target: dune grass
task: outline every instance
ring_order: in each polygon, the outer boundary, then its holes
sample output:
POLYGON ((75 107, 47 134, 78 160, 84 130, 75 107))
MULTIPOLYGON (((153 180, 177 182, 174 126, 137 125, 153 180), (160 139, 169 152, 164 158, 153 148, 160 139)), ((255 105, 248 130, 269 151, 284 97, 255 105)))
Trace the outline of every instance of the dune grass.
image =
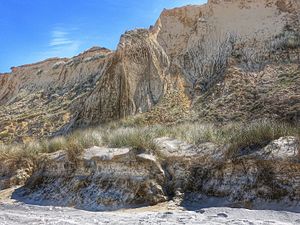
POLYGON ((227 150, 227 156, 231 158, 237 156, 240 150, 250 146, 263 147, 273 140, 277 139, 284 136, 293 136, 300 137, 300 130, 299 126, 293 126, 289 124, 265 120, 260 120, 249 123, 233 123, 221 126, 210 124, 203 124, 199 122, 191 123, 183 123, 170 126, 157 125, 149 126, 141 126, 133 125, 123 126, 124 124, 118 126, 116 122, 105 126, 75 131, 68 135, 61 137, 57 137, 47 140, 38 141, 27 144, 22 144, 0 145, 0 162, 9 161, 17 163, 23 161, 36 159, 40 154, 47 153, 52 153, 61 150, 67 151, 71 160, 75 160, 81 153, 85 149, 95 146, 106 146, 115 148, 128 147, 138 149, 145 149, 156 152, 157 148, 154 139, 160 137, 167 137, 179 139, 191 144, 197 145, 206 142, 212 142, 224 146, 227 150))
POLYGON ((247 124, 243 124, 235 125, 231 127, 230 134, 227 142, 229 147, 228 146, 227 155, 229 157, 233 157, 238 155, 239 151, 247 147, 253 147, 260 148, 265 146, 272 141, 280 138, 281 137, 290 136, 294 136, 300 139, 300 127, 285 123, 280 123, 268 120, 260 120, 247 124))

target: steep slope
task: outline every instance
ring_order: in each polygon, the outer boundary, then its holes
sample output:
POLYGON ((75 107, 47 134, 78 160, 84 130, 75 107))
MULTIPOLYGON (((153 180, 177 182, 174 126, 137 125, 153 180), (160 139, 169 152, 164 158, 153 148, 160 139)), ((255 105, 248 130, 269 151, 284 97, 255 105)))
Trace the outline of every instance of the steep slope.
MULTIPOLYGON (((272 0, 267 1, 255 0, 246 1, 240 0, 232 0, 224 1, 210 1, 204 6, 190 6, 164 11, 153 29, 158 41, 168 54, 171 64, 171 70, 179 70, 185 79, 187 88, 194 100, 200 95, 205 100, 207 92, 222 80, 221 86, 226 86, 232 82, 230 73, 235 70, 226 70, 230 67, 236 67, 244 73, 245 77, 249 77, 249 71, 254 76, 260 77, 260 71, 264 70, 265 66, 282 65, 286 70, 299 71, 295 66, 300 63, 299 56, 300 39, 299 28, 300 9, 298 1, 272 0), (227 79, 223 80, 225 74, 228 74, 227 79)), ((299 85, 299 76, 295 75, 294 80, 290 80, 290 84, 299 85)), ((236 79, 237 85, 242 89, 248 88, 236 79)), ((293 96, 299 101, 298 93, 293 92, 293 96)), ((257 85, 264 85, 264 77, 257 85)), ((279 87, 281 93, 285 88, 289 89, 289 85, 283 88, 279 87)), ((274 72, 273 76, 280 73, 276 72, 276 68, 272 68, 274 72)), ((282 96, 287 102, 290 96, 282 96)), ((238 103, 248 104, 240 99, 238 103)), ((254 113, 251 111, 244 110, 244 113, 254 113)), ((227 109, 230 114, 234 109, 227 109)), ((289 114, 287 110, 281 114, 289 114)), ((299 114, 299 104, 296 110, 299 114)), ((243 93, 239 92, 238 94, 242 97, 243 93)), ((272 109, 272 104, 267 107, 272 109)), ((277 100, 273 99, 270 104, 277 100)), ((213 89, 210 93, 214 95, 213 89)), ((219 96, 225 98, 227 96, 219 96)))
MULTIPOLYGON (((191 106, 198 119, 221 122, 267 117, 298 122, 300 109, 299 85, 300 41, 300 5, 298 0, 210 0, 207 4, 200 6, 189 6, 163 11, 155 25, 148 30, 140 29, 124 33, 116 51, 112 52, 106 49, 94 48, 71 59, 51 59, 39 63, 13 68, 11 74, 0 75, 0 140, 5 142, 18 141, 26 141, 32 137, 50 136, 59 133, 63 133, 72 128, 94 125, 119 119, 139 113, 148 112, 146 116, 154 121, 160 121, 162 106, 166 106, 168 101, 173 102, 179 95, 178 106, 185 109, 176 111, 185 113, 184 117, 178 115, 172 122, 176 122, 177 118, 187 118, 186 106, 191 106)), ((164 111, 171 111, 175 104, 170 104, 164 111)))
POLYGON ((70 122, 77 110, 73 109, 94 87, 97 80, 102 74, 101 72, 105 67, 112 51, 101 48, 93 48, 71 59, 50 59, 39 63, 12 68, 12 73, 1 75, 0 78, 2 85, 0 91, 0 140, 5 142, 18 141, 28 141, 33 137, 39 137, 48 136, 70 122))
MULTIPOLYGON (((226 34, 233 34, 243 41, 253 41, 254 38, 258 42, 264 41, 280 33, 285 25, 289 24, 298 23, 299 17, 299 2, 292 0, 251 0, 247 1, 243 0, 210 0, 207 4, 200 6, 189 6, 168 10, 164 10, 153 29, 153 32, 157 34, 158 41, 170 56, 177 56, 185 53, 188 49, 193 48, 198 41, 208 41, 205 39, 210 39, 214 42, 222 40, 226 34)), ((213 46, 207 46, 208 49, 213 46)))
MULTIPOLYGON (((298 65, 300 61, 299 5, 297 1, 274 0, 254 1, 233 0, 231 1, 210 1, 206 4, 201 6, 189 6, 168 10, 164 10, 157 22, 149 31, 150 41, 147 36, 132 36, 134 40, 139 40, 137 45, 127 45, 126 53, 136 55, 132 53, 144 51, 152 40, 160 49, 161 53, 168 62, 159 67, 169 72, 169 79, 166 93, 170 93, 174 89, 187 95, 194 104, 194 109, 201 119, 220 122, 234 120, 242 120, 260 117, 268 117, 292 121, 298 121, 300 111, 298 86, 299 82, 298 65), (224 98, 234 102, 234 96, 240 96, 237 105, 242 105, 235 113, 236 108, 226 104, 224 110, 225 117, 213 110, 208 118, 204 111, 219 107, 215 102, 209 103, 205 100, 211 96, 216 99, 217 90, 222 93, 226 93, 226 86, 234 87, 230 84, 236 82, 240 89, 234 89, 232 95, 224 94, 219 95, 220 101, 224 98), (243 79, 233 79, 232 71, 236 71, 238 68, 248 82, 255 76, 255 88, 243 83, 243 79), (260 99, 247 97, 248 90, 252 93, 259 92, 260 99), (245 107, 257 99, 259 107, 245 107), (272 88, 267 82, 273 79, 277 80, 272 88), (281 82, 285 72, 287 82, 281 82), (210 104, 209 109, 204 109, 203 105, 210 104), (282 66, 282 71, 277 69, 282 66), (266 76, 260 75, 273 73, 266 76)), ((126 107, 118 105, 114 108, 115 114, 111 118, 120 118, 140 112, 148 111, 151 107, 142 107, 142 110, 136 110, 135 103, 127 101, 126 107)), ((84 118, 90 118, 88 124, 105 121, 105 119, 93 119, 99 115, 93 101, 89 101, 80 115, 80 121, 84 118)), ((148 106, 167 101, 170 95, 161 95, 160 101, 149 100, 148 94, 140 97, 149 102, 148 106)), ((128 74, 138 77, 135 73, 136 65, 128 56, 128 64, 133 66, 129 67, 128 74)), ((144 82, 157 71, 144 71, 144 82)), ((123 73, 115 72, 119 77, 123 77, 123 73)), ((148 61, 143 61, 143 65, 148 65, 148 61)), ((105 111, 107 107, 97 108, 105 111)), ((116 54, 125 50, 118 49, 116 54)), ((154 110, 159 118, 161 114, 154 110)), ((150 116, 155 121, 161 120, 150 116)), ((156 60, 153 56, 150 60, 156 60)), ((132 96, 131 99, 136 102, 132 96)))
POLYGON ((161 97, 163 96, 168 85, 169 75, 168 66, 169 68, 169 60, 162 47, 158 44, 149 31, 140 29, 140 30, 131 31, 124 34, 121 38, 119 45, 104 73, 105 75, 99 79, 96 87, 91 94, 86 100, 77 120, 77 125, 89 125, 119 119, 129 115, 133 115, 140 112, 148 111, 153 105, 157 104, 161 97))

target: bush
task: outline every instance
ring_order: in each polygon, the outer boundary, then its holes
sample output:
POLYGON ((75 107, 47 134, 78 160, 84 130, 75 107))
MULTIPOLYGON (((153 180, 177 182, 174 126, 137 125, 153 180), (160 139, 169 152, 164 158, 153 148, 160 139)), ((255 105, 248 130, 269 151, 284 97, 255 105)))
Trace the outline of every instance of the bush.
POLYGON ((164 132, 162 136, 167 136, 171 138, 174 138, 182 140, 192 144, 199 144, 205 142, 212 142, 216 141, 217 137, 216 136, 216 131, 217 131, 214 125, 202 124, 201 124, 197 122, 195 123, 184 123, 167 127, 164 128, 164 132))
POLYGON ((291 49, 295 49, 300 47, 300 34, 292 30, 287 30, 282 33, 274 38, 274 39, 271 43, 271 48, 274 50, 280 50, 291 49))
POLYGON ((62 137, 57 137, 50 140, 45 140, 41 142, 41 146, 40 147, 42 152, 51 153, 61 150, 63 150, 66 145, 67 141, 66 138, 62 137))

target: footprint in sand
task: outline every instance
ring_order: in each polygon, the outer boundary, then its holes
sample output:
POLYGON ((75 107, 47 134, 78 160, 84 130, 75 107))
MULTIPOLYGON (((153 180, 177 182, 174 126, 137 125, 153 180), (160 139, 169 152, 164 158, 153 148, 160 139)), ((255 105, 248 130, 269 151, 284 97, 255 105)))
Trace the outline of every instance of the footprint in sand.
POLYGON ((229 216, 227 214, 223 213, 218 213, 217 216, 220 217, 227 218, 229 216))
POLYGON ((205 213, 205 210, 201 209, 200 210, 196 210, 196 213, 200 213, 201 214, 205 213))
POLYGON ((264 221, 264 224, 276 224, 276 222, 274 221, 264 221))

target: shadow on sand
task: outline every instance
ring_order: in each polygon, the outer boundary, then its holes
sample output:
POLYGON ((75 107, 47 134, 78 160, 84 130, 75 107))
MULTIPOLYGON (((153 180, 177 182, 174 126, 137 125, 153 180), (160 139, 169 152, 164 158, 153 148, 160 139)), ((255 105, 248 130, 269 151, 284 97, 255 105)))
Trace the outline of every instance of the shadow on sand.
MULTIPOLYGON (((63 200, 59 202, 52 199, 42 199, 38 197, 40 195, 36 195, 31 193, 30 194, 28 189, 24 187, 20 187, 20 188, 15 189, 11 197, 12 199, 17 201, 18 202, 24 203, 29 205, 40 206, 66 207, 85 211, 94 212, 104 212, 115 211, 123 209, 135 209, 150 206, 145 204, 126 206, 115 206, 111 207, 103 206, 95 204, 87 205, 89 204, 75 204, 77 203, 71 204, 62 204, 63 200)), ((66 198, 67 200, 67 195, 66 198)), ((64 201, 67 202, 69 201, 64 201)))
MULTIPOLYGON (((272 201, 256 200, 252 202, 237 202, 233 203, 227 198, 216 197, 212 197, 196 194, 186 194, 182 201, 178 206, 188 211, 196 211, 201 213, 203 209, 212 208, 224 207, 233 208, 245 208, 251 210, 262 210, 283 211, 287 212, 300 213, 300 202, 293 201, 272 201)), ((31 205, 42 206, 67 207, 71 207, 80 210, 88 211, 93 212, 97 212, 114 211, 122 209, 135 209, 140 208, 147 207, 150 205, 115 206, 111 207, 80 204, 66 205, 60 203, 62 202, 56 202, 50 199, 49 200, 41 199, 37 197, 31 197, 35 195, 28 195, 28 191, 25 187, 20 187, 13 192, 12 197, 16 201, 31 205)))
POLYGON ((232 202, 228 198, 224 197, 214 197, 203 195, 199 196, 194 194, 186 194, 183 201, 181 203, 181 207, 182 207, 189 211, 197 211, 201 212, 201 209, 208 208, 228 207, 229 208, 242 208, 252 210, 264 210, 281 211, 297 213, 300 213, 300 201, 291 201, 287 200, 275 201, 268 201, 260 199, 256 199, 252 201, 248 201, 232 202))

